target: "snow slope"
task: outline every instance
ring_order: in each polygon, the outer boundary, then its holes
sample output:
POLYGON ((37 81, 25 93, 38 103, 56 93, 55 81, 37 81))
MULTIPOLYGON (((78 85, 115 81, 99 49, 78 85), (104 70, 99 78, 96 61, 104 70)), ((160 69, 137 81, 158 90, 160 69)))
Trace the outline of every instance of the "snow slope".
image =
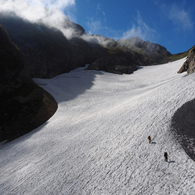
POLYGON ((115 195, 136 194, 153 195, 182 194, 195 195, 195 163, 189 158, 181 147, 176 141, 174 136, 170 129, 170 122, 174 112, 186 102, 195 98, 192 90, 195 86, 194 75, 185 77, 185 73, 178 75, 177 71, 186 59, 183 59, 175 62, 156 66, 142 67, 131 75, 119 75, 94 71, 84 71, 83 67, 51 79, 35 79, 35 82, 52 94, 59 104, 58 110, 52 118, 43 125, 32 132, 12 142, 0 146, 0 194, 5 195, 17 194, 36 195, 40 194, 91 195, 115 195), (165 162, 163 154, 166 150, 169 155, 169 163, 165 162), (148 144, 147 136, 152 136, 152 143, 148 144))

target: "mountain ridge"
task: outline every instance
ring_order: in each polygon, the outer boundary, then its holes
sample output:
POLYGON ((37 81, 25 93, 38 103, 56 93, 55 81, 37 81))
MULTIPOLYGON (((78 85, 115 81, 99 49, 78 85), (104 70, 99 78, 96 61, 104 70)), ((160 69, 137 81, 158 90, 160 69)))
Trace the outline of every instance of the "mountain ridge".
POLYGON ((151 65, 168 62, 171 55, 163 46, 154 43, 146 42, 138 38, 132 38, 128 40, 120 40, 116 41, 110 38, 104 37, 100 35, 88 35, 83 27, 78 24, 71 22, 69 19, 65 20, 62 31, 53 27, 49 27, 41 23, 32 23, 16 16, 5 17, 2 13, 0 16, 0 23, 8 32, 12 40, 20 49, 23 52, 25 65, 33 77, 38 78, 51 78, 62 73, 68 72, 78 67, 82 67, 86 64, 91 64, 102 58, 108 57, 108 59, 118 56, 117 64, 110 63, 109 68, 105 68, 100 65, 99 70, 104 70, 113 73, 117 73, 121 74, 130 72, 123 69, 117 72, 116 66, 128 67, 134 71, 136 70, 134 65, 151 65), (71 38, 67 39, 63 33, 63 29, 65 31, 69 30, 72 34, 71 38), (120 61, 121 57, 125 58, 127 63, 124 64, 124 60, 120 61))

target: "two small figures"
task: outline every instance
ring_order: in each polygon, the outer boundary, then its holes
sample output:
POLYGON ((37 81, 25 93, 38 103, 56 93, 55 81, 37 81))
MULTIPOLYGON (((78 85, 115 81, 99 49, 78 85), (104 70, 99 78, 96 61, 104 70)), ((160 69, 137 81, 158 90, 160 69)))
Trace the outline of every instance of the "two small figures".
MULTIPOLYGON (((168 162, 168 153, 166 151, 164 154, 165 161, 168 162)), ((148 136, 149 144, 151 143, 151 138, 152 137, 148 136)))

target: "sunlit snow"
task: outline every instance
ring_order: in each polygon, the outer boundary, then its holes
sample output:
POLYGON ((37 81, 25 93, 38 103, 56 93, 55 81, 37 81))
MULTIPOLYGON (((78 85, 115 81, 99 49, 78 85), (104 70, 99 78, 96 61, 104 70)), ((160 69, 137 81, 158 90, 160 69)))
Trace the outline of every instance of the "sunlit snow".
POLYGON ((98 71, 85 70, 80 68, 52 79, 34 79, 38 84, 52 94, 60 106, 54 116, 44 124, 30 133, 9 143, 0 145, 0 194, 5 195, 15 194, 36 195, 45 194, 83 195, 87 194, 100 195, 133 195, 142 194, 147 195, 188 194, 195 195, 195 164, 177 142, 174 135, 170 129, 171 118, 178 108, 188 101, 194 99, 195 75, 185 76, 187 73, 177 74, 185 59, 174 62, 155 66, 142 67, 130 75, 119 75, 98 71), (168 163, 164 161, 163 155, 166 150, 169 155, 168 163), (150 134, 152 141, 149 145, 147 138, 150 134))

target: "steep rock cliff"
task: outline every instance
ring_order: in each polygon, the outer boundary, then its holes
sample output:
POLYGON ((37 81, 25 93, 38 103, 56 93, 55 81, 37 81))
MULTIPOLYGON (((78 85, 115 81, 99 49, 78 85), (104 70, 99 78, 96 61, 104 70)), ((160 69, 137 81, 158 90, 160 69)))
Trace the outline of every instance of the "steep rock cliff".
POLYGON ((23 56, 21 52, 17 46, 12 43, 7 32, 0 26, 0 86, 0 126, 0 142, 6 140, 11 140, 16 138, 34 129, 45 122, 47 120, 54 114, 57 108, 57 105, 54 99, 45 91, 41 88, 34 84, 29 74, 24 65, 23 56))

